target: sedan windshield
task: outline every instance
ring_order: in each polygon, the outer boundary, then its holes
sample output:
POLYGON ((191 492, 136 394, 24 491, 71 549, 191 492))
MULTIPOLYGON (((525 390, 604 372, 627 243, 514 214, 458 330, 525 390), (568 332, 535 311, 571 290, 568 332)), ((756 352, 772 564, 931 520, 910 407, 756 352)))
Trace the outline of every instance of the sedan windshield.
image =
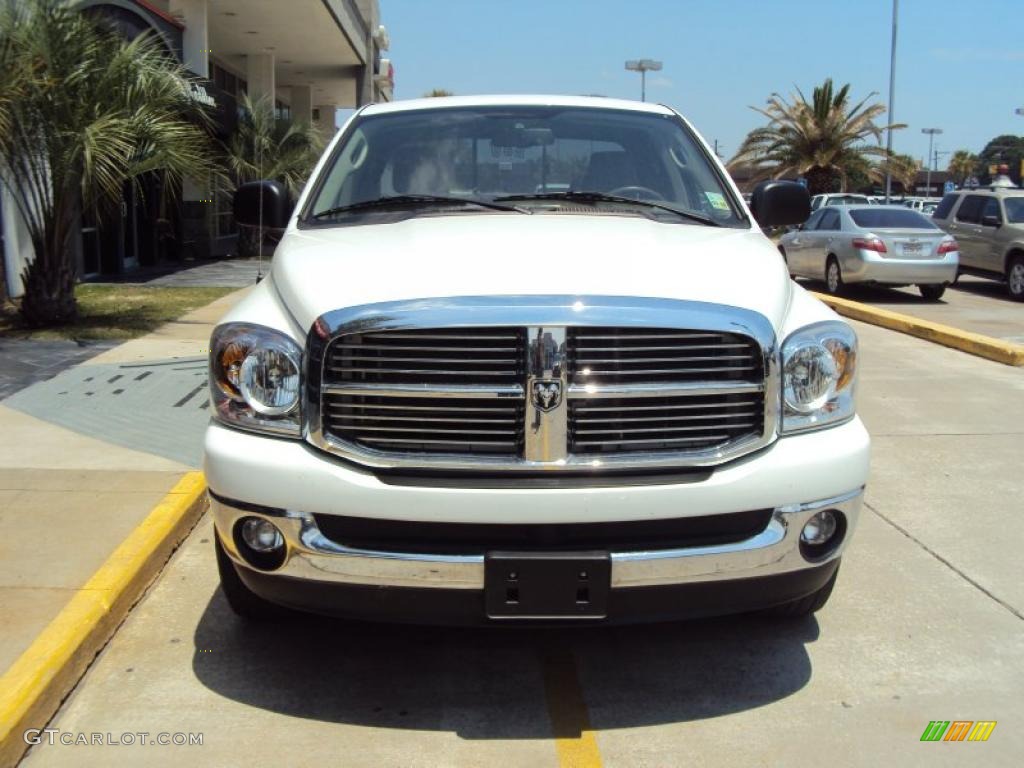
POLYGON ((850 211, 849 215, 858 226, 867 229, 911 229, 934 230, 938 228, 927 217, 911 209, 890 207, 881 207, 872 209, 860 209, 850 211))
POLYGON ((597 209, 642 215, 664 222, 741 227, 747 220, 703 149, 681 120, 674 116, 636 111, 593 108, 515 106, 467 108, 455 107, 386 113, 357 118, 331 157, 303 214, 304 223, 335 225, 359 217, 423 213, 550 212, 592 213, 597 209))

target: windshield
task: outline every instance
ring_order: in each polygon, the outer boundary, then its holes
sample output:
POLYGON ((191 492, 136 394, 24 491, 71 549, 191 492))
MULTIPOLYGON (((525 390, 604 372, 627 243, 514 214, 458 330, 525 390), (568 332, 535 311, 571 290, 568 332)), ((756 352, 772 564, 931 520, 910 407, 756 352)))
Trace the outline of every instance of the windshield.
POLYGON ((862 209, 849 211, 849 215, 858 226, 868 229, 880 228, 885 229, 911 229, 934 230, 938 228, 928 218, 914 210, 897 208, 879 208, 875 209, 862 209))
POLYGON ((746 226, 745 218, 695 138, 675 116, 624 110, 526 106, 514 107, 444 108, 362 116, 349 130, 321 175, 304 215, 304 222, 335 224, 352 217, 395 215, 387 206, 365 206, 383 198, 403 198, 408 205, 410 196, 455 199, 449 204, 437 199, 413 200, 431 213, 484 212, 471 202, 515 197, 515 206, 539 213, 551 210, 592 213, 596 207, 639 213, 667 222, 692 223, 696 220, 674 215, 671 209, 694 213, 723 226, 746 226), (653 203, 660 207, 602 199, 580 199, 576 193, 597 193, 653 203))
POLYGON ((1024 223, 1024 197, 1006 197, 1003 202, 1008 222, 1013 223, 1024 223))

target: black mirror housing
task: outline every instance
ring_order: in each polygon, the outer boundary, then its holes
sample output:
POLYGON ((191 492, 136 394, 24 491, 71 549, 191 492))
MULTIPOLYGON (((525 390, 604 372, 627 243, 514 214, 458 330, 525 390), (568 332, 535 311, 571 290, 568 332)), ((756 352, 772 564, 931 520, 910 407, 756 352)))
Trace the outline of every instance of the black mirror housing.
POLYGON ((801 224, 810 217, 810 196, 806 188, 798 182, 774 180, 762 182, 756 186, 752 194, 750 209, 761 228, 801 224))
POLYGON ((236 223, 245 226, 261 226, 273 229, 282 229, 286 228, 294 206, 287 189, 282 183, 272 180, 263 180, 241 184, 233 196, 233 213, 236 223))
POLYGON ((982 223, 983 225, 997 228, 1001 226, 1001 221, 999 216, 993 215, 983 216, 982 223))

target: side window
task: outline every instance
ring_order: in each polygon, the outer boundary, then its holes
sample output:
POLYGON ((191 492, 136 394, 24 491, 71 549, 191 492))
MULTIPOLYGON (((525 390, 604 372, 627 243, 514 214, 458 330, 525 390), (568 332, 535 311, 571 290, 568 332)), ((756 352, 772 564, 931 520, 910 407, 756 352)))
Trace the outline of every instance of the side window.
POLYGON ((818 224, 817 229, 821 231, 827 230, 830 231, 839 229, 839 212, 835 210, 826 210, 818 224))
POLYGON ((956 220, 961 222, 974 223, 979 223, 981 211, 986 199, 983 195, 968 195, 962 202, 956 214, 956 220))
POLYGON ((825 213, 824 209, 819 209, 814 212, 803 225, 802 229, 809 231, 816 229, 818 223, 825 213))
POLYGON ((1002 223, 1002 216, 997 198, 991 197, 986 200, 982 210, 981 217, 981 224, 988 226, 997 226, 1002 223))
POLYGON ((948 194, 943 197, 933 214, 933 218, 946 219, 949 215, 960 195, 953 193, 955 194, 948 194))

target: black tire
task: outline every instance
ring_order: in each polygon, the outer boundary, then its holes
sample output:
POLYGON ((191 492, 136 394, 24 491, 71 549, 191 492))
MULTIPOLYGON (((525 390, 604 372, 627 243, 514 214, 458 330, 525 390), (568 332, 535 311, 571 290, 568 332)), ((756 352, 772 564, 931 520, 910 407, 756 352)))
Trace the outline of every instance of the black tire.
POLYGON ((937 301, 942 297, 946 289, 946 284, 923 284, 917 286, 923 298, 929 301, 937 301))
POLYGON ((825 271, 825 284, 827 293, 834 296, 840 295, 844 291, 844 286, 841 269, 838 260, 834 255, 830 255, 827 260, 825 271), (832 271, 834 268, 834 275, 832 271))
POLYGON ((245 619, 255 621, 265 621, 282 617, 288 613, 287 609, 266 600, 252 592, 239 577, 234 565, 224 550, 218 536, 214 535, 215 550, 221 587, 228 604, 235 614, 245 619))
POLYGON ((838 565, 827 583, 813 593, 802 598, 766 609, 763 613, 768 616, 779 618, 794 619, 810 616, 825 606, 828 601, 836 583, 839 571, 838 565))
POLYGON ((1011 298, 1017 301, 1024 301, 1024 255, 1017 254, 1009 258, 1006 274, 1008 288, 1008 292, 1011 298))

